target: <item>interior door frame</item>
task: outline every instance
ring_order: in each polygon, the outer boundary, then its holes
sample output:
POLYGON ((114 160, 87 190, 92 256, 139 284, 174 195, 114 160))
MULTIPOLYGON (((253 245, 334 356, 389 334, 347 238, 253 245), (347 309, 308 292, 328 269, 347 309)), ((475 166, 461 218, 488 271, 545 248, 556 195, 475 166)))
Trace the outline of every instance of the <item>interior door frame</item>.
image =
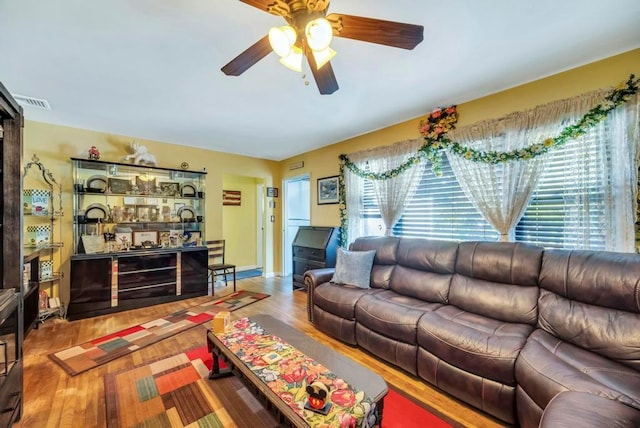
POLYGON ((289 219, 288 212, 289 206, 288 183, 305 180, 309 182, 309 214, 311 211, 311 179, 310 172, 285 178, 282 183, 283 195, 282 201, 283 205, 282 210, 282 218, 283 216, 281 240, 282 250, 282 256, 281 267, 282 275, 285 276, 292 273, 292 268, 291 264, 292 260, 292 256, 288 257, 287 233, 289 226, 289 219))
POLYGON ((256 260, 257 266, 261 268, 263 272, 263 276, 265 275, 264 256, 265 235, 264 224, 266 194, 266 190, 264 182, 259 182, 256 186, 256 260))

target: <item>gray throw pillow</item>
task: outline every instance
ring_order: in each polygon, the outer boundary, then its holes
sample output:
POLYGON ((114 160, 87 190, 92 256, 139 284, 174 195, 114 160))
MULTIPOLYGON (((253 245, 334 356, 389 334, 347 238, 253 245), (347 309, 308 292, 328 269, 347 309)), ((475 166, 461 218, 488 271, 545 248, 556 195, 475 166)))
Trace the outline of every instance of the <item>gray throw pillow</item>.
POLYGON ((376 252, 375 250, 363 251, 348 251, 338 247, 335 272, 331 282, 336 284, 345 285, 353 285, 360 288, 370 288, 370 277, 373 263, 376 252))

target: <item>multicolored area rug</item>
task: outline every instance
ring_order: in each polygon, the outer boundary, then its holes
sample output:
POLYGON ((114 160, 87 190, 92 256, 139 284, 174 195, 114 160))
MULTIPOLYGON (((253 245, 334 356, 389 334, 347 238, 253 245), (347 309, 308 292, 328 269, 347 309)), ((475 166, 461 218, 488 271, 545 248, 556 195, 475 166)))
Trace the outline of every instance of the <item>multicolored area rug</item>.
POLYGON ((268 297, 268 294, 259 293, 242 290, 216 300, 173 313, 165 317, 149 321, 143 324, 132 326, 117 332, 53 353, 49 354, 50 358, 64 369, 69 375, 73 376, 125 355, 142 348, 211 320, 216 313, 222 311, 233 311, 268 297))
MULTIPOLYGON (((207 380, 212 361, 206 345, 124 371, 105 375, 105 387, 107 428, 148 427, 275 427, 280 425, 275 419, 253 396, 235 376, 213 380, 207 380)), ((454 422, 449 423, 436 415, 428 409, 406 397, 391 387, 385 399, 382 428, 410 428, 415 427, 450 428, 458 425, 454 422)))

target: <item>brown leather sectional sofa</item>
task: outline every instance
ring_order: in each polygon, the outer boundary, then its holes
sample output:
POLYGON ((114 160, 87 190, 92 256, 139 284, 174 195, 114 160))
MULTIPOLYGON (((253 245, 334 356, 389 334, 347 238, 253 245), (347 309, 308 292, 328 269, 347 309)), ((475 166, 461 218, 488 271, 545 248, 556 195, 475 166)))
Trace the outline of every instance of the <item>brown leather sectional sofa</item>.
POLYGON ((349 344, 356 345, 422 379, 473 406, 508 423, 528 427, 640 427, 640 255, 591 251, 546 250, 541 247, 517 243, 467 242, 458 243, 432 240, 391 237, 358 238, 349 248, 355 251, 376 250, 369 289, 330 283, 334 269, 319 269, 306 272, 309 318, 318 329, 349 344))

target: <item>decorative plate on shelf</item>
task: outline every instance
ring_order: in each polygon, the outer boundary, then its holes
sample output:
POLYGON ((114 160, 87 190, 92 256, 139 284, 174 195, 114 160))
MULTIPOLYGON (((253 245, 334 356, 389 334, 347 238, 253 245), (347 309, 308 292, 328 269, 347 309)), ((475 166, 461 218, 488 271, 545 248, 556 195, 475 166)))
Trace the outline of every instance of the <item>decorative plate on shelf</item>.
POLYGON ((184 183, 180 185, 180 195, 184 197, 195 197, 197 192, 197 189, 195 185, 191 183, 184 183))
POLYGON ((85 210, 85 216, 88 221, 92 222, 90 221, 106 220, 108 212, 107 207, 102 204, 98 203, 94 203, 89 205, 85 210))
POLYGON ((185 222, 194 221, 196 217, 195 212, 193 208, 189 206, 183 206, 178 209, 177 214, 179 218, 180 216, 181 221, 185 222))
POLYGON ((107 189, 107 180, 105 176, 101 175, 93 175, 87 179, 85 186, 85 192, 92 193, 104 193, 107 189))

